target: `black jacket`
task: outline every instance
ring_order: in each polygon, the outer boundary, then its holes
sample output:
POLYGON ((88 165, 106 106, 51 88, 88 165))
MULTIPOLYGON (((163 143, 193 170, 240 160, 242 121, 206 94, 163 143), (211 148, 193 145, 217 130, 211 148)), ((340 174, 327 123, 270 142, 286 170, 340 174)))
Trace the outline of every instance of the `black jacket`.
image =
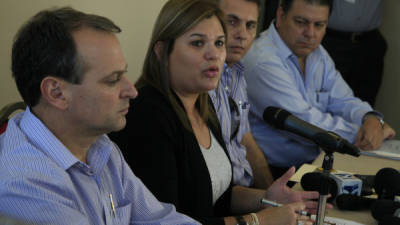
MULTIPOLYGON (((212 202, 212 189, 210 175, 198 143, 193 133, 185 129, 168 100, 156 89, 150 86, 145 86, 139 90, 139 94, 137 98, 131 101, 131 105, 127 118, 127 124, 124 130, 108 135, 120 147, 126 160, 134 172, 160 201, 174 204, 178 211, 194 218, 205 224, 224 224, 223 217, 229 215, 232 186, 232 181, 227 191, 219 198, 213 207, 212 202)), ((229 158, 222 136, 220 127, 215 127, 211 124, 207 124, 229 158)), ((210 107, 212 103, 210 99, 210 107)))

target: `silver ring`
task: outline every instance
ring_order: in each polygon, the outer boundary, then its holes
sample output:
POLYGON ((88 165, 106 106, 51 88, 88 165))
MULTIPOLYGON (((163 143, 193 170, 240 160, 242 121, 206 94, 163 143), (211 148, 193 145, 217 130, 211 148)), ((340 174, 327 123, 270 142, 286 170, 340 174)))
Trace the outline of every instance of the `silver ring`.
POLYGON ((300 220, 297 220, 297 225, 304 225, 304 222, 300 220))

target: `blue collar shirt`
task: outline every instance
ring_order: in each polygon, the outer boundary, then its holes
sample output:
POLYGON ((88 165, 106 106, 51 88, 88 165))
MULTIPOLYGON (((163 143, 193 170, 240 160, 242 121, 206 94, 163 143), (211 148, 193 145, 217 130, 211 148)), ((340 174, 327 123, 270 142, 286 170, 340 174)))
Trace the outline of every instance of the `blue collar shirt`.
POLYGON ((0 137, 0 215, 25 221, 29 224, 85 225, 140 224, 199 224, 190 218, 176 212, 174 205, 160 203, 134 174, 126 163, 119 149, 105 134, 89 147, 86 164, 78 160, 28 108, 24 112, 16 115, 9 121, 7 129, 0 137))
POLYGON ((251 131, 248 119, 248 115, 250 106, 246 92, 247 85, 243 75, 244 67, 240 62, 238 62, 229 67, 225 65, 217 88, 208 92, 212 100, 217 113, 218 118, 220 121, 223 137, 228 150, 233 167, 234 176, 234 183, 243 186, 251 186, 253 183, 253 174, 249 163, 246 158, 246 148, 241 143, 243 136, 251 131), (233 110, 229 104, 229 96, 233 100, 236 105, 237 111, 233 110), (238 132, 231 138, 232 134, 236 128, 238 126, 238 132))
POLYGON ((307 57, 304 76, 301 72, 297 58, 283 41, 272 23, 268 30, 262 33, 259 38, 255 40, 251 48, 242 61, 245 66, 245 77, 248 85, 247 90, 251 106, 249 116, 250 124, 254 138, 268 159, 268 163, 274 166, 281 167, 299 166, 304 163, 314 160, 319 153, 318 147, 314 144, 290 133, 272 128, 263 121, 263 112, 266 107, 271 106, 283 108, 300 118, 323 129, 334 132, 353 143, 362 122, 363 116, 373 108, 367 103, 362 101, 354 96, 352 91, 335 68, 333 61, 321 45, 307 57))

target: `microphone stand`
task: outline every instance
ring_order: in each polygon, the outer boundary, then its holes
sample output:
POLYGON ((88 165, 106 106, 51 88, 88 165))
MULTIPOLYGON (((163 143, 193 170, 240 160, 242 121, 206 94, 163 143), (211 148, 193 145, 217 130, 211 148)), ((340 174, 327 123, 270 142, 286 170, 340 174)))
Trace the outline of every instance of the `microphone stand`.
POLYGON ((324 221, 326 208, 326 205, 329 194, 329 189, 330 187, 328 179, 329 179, 331 168, 332 170, 334 157, 332 151, 325 151, 325 155, 323 161, 322 167, 323 169, 322 174, 322 178, 319 193, 318 209, 316 217, 316 225, 324 225, 324 221))

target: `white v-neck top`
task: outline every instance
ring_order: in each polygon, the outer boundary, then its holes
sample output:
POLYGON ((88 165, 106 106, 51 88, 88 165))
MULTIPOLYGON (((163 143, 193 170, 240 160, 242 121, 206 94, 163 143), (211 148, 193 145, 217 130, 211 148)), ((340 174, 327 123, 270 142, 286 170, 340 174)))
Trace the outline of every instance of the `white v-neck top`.
POLYGON ((230 184, 232 178, 232 174, 231 165, 229 160, 222 147, 218 142, 214 136, 210 130, 211 144, 209 150, 199 145, 207 166, 210 174, 212 186, 213 198, 213 205, 217 201, 220 196, 227 190, 230 184))

